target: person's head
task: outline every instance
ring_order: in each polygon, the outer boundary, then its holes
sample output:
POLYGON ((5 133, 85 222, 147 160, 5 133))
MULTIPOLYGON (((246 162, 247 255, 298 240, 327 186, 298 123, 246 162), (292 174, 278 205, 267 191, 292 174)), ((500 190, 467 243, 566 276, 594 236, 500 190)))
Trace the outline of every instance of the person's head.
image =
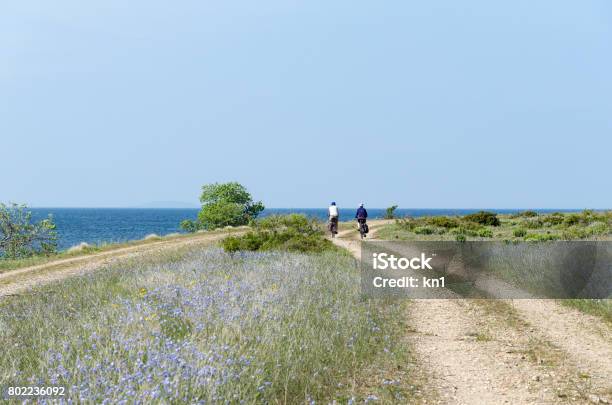
POLYGON ((331 205, 334 206, 337 204, 335 202, 331 202, 331 205))
POLYGON ((359 206, 360 207, 364 207, 364 203, 360 203, 359 206))

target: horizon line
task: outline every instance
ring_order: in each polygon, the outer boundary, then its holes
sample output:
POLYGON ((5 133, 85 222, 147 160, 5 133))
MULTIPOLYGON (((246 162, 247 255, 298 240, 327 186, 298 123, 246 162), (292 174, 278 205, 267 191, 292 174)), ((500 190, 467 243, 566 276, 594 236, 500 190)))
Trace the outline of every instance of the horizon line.
MULTIPOLYGON (((612 208, 584 208, 568 207, 564 208, 556 207, 476 207, 404 207, 398 206, 397 209, 410 210, 595 210, 599 211, 604 210, 612 210, 612 208)), ((201 209, 201 207, 173 207, 171 206, 165 207, 129 206, 27 206, 31 209, 148 209, 152 210, 159 209, 201 209)), ((319 206, 317 207, 267 207, 263 210, 270 209, 287 209, 296 210, 303 209, 307 210, 320 209, 326 209, 328 206, 319 206)), ((389 207, 369 207, 369 209, 386 209, 389 207)), ((347 207, 338 207, 341 209, 352 209, 353 207, 349 206, 347 207)))

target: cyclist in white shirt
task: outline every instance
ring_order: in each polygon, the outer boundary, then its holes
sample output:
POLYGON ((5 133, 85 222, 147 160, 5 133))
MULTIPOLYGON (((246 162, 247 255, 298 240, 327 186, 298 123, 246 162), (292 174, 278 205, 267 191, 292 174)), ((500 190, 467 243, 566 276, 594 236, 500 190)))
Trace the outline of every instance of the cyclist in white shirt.
POLYGON ((335 202, 331 202, 331 204, 328 209, 329 223, 329 228, 332 235, 333 238, 338 232, 337 233, 338 228, 339 212, 335 202))

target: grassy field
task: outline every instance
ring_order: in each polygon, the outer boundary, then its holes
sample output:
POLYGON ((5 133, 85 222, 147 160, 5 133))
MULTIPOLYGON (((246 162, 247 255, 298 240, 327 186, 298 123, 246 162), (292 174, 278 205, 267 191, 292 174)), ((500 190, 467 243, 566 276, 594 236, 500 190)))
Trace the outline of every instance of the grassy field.
POLYGON ((0 386, 19 384, 54 384, 68 387, 69 397, 76 401, 117 402, 137 397, 143 402, 167 402, 284 403, 364 401, 367 397, 402 403, 410 394, 411 383, 406 370, 409 359, 397 341, 402 334, 403 304, 366 300, 360 296, 358 269, 353 258, 338 252, 306 255, 275 252, 227 254, 216 248, 192 249, 132 260, 92 274, 45 286, 23 295, 10 297, 0 302, 0 386))
MULTIPOLYGON (((378 239, 415 241, 424 240, 476 240, 485 241, 489 240, 525 242, 542 242, 558 240, 612 240, 612 211, 598 212, 587 210, 580 213, 563 213, 539 214, 529 211, 512 215, 497 215, 499 223, 495 225, 480 223, 465 217, 453 217, 439 216, 397 219, 395 223, 382 227, 377 234, 378 239)), ((568 299, 559 301, 564 305, 575 308, 583 312, 598 316, 608 322, 612 322, 612 299, 595 300, 585 299, 568 299)))
POLYGON ((378 231, 378 238, 389 240, 397 239, 402 240, 501 240, 524 241, 571 240, 612 240, 612 211, 600 212, 586 210, 580 213, 566 213, 538 214, 528 211, 514 215, 496 215, 499 223, 495 225, 488 224, 484 221, 478 222, 467 217, 449 216, 432 216, 397 219, 395 223, 384 227, 378 231))

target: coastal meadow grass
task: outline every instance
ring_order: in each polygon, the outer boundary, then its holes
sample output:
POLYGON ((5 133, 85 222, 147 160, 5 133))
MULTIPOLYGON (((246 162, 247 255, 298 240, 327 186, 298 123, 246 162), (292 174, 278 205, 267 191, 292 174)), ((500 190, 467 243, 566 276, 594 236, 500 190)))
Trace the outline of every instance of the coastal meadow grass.
POLYGON ((156 259, 137 259, 90 274, 42 287, 25 295, 10 297, 0 302, 0 385, 62 385, 67 387, 67 400, 78 402, 115 403, 278 403, 351 402, 386 397, 397 401, 407 395, 400 387, 404 382, 385 380, 369 382, 364 389, 361 382, 368 379, 362 371, 378 361, 399 369, 406 357, 397 341, 402 325, 401 303, 366 300, 360 294, 359 273, 353 257, 336 252, 312 255, 275 252, 226 254, 221 249, 209 248, 156 259))

